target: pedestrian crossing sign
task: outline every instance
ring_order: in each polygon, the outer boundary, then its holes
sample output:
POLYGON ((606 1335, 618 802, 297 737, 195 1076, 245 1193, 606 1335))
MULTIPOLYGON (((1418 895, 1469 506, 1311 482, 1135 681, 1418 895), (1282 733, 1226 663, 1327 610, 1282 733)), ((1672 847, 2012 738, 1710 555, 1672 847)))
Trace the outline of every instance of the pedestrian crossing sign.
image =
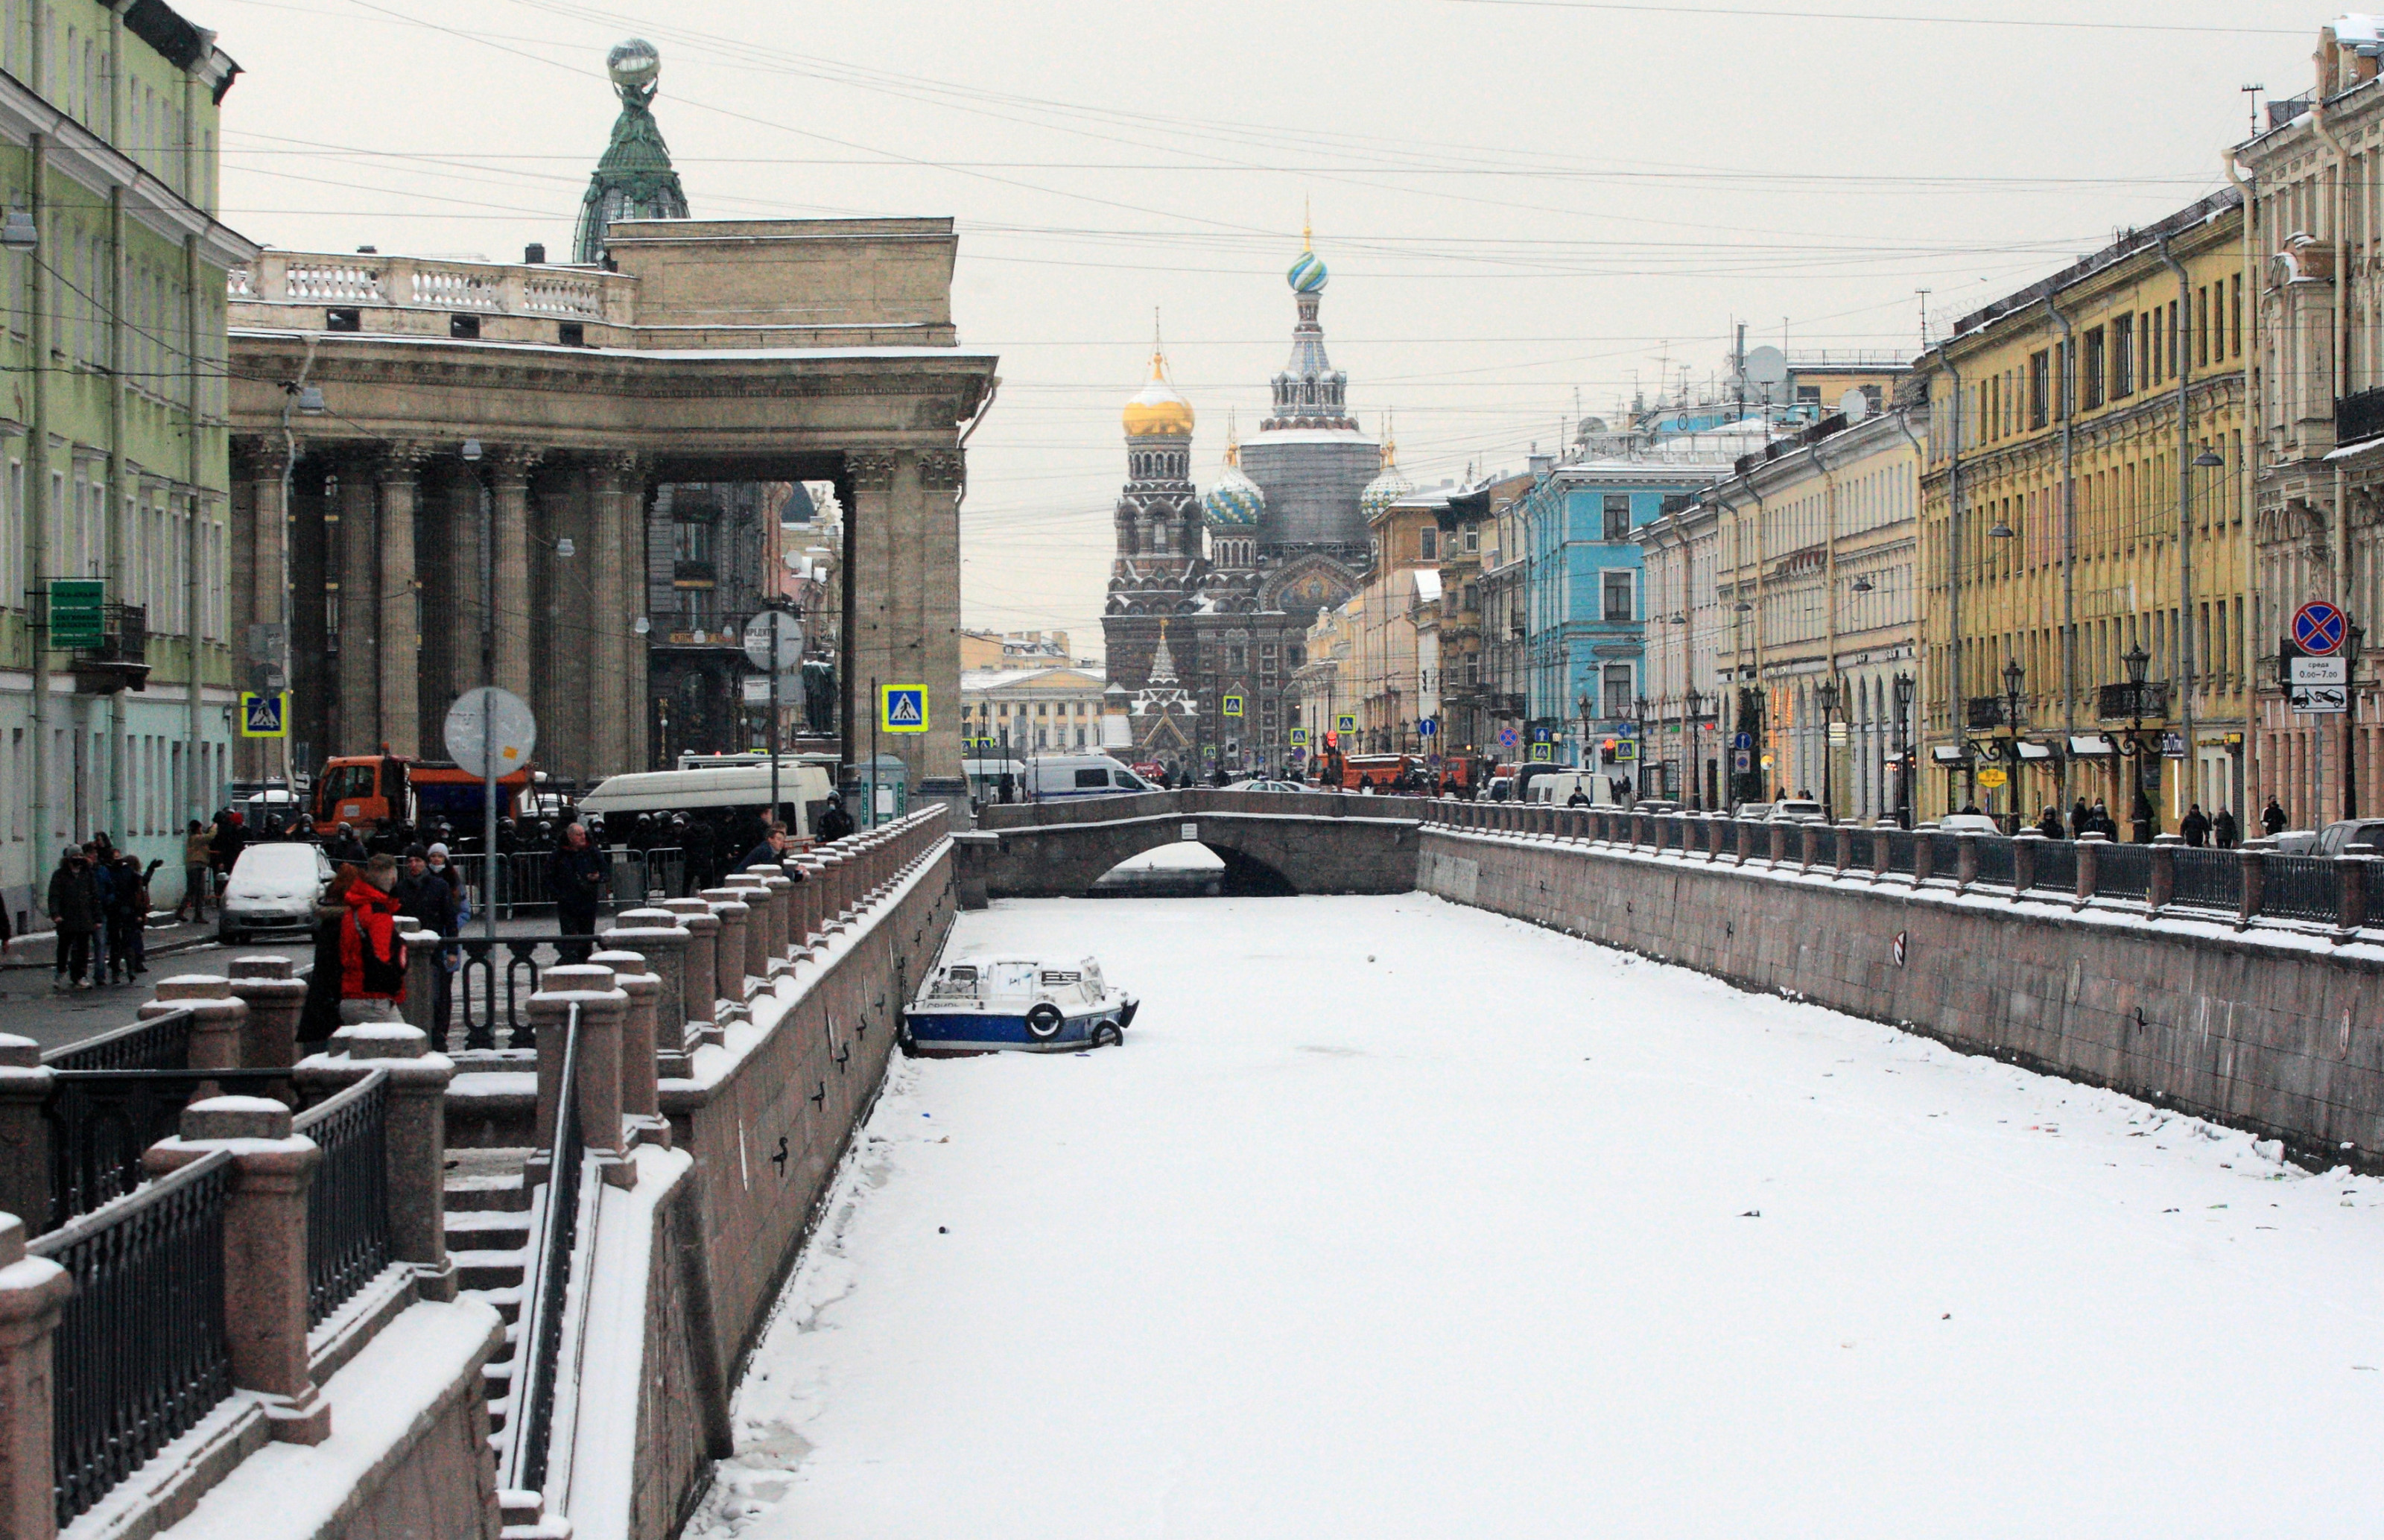
POLYGON ((925 733, 928 729, 927 689, 924 685, 884 685, 880 690, 880 728, 887 733, 925 733))
POLYGON ((1289 743, 1296 748, 1304 748, 1309 742, 1309 729, 1296 727, 1289 729, 1288 738, 1289 743))
POLYGON ((1534 743, 1529 746, 1528 757, 1531 762, 1546 763, 1553 761, 1554 747, 1547 743, 1534 743))
POLYGON ((243 692, 241 697, 242 737, 248 739, 279 739, 288 737, 287 693, 243 692))
POLYGON ((1358 725, 1356 714, 1337 714, 1336 718, 1336 731, 1345 734, 1355 733, 1358 725))
POLYGON ((1244 697, 1238 694, 1229 694, 1223 697, 1222 707, 1222 714, 1227 717, 1240 717, 1244 715, 1244 697))

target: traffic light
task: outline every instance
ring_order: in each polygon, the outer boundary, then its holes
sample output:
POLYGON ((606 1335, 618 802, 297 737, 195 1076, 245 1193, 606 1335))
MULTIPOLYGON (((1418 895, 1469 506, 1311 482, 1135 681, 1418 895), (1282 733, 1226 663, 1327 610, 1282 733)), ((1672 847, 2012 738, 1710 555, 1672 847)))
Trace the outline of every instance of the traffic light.
POLYGON ((1329 749, 1339 747, 1338 731, 1327 730, 1324 735, 1324 745, 1329 749))

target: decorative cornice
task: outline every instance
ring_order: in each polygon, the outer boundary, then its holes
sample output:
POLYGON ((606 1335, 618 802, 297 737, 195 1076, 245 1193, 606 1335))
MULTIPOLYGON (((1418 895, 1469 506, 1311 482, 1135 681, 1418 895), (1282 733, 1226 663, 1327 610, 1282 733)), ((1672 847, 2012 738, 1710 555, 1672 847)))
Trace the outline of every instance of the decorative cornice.
POLYGON ((966 472, 964 452, 956 449, 925 452, 918 457, 922 487, 937 491, 956 491, 965 485, 966 472))

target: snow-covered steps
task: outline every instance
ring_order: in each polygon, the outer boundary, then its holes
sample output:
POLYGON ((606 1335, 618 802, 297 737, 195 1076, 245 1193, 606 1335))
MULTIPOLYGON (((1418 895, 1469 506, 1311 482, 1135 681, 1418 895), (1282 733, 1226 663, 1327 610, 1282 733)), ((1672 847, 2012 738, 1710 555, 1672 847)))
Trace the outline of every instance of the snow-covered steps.
POLYGON ((530 1236, 529 1192, 523 1183, 523 1167, 532 1152, 526 1149, 476 1149, 451 1151, 445 1186, 444 1228, 450 1259, 456 1269, 461 1292, 480 1298, 496 1310, 506 1323, 504 1345, 482 1370, 492 1434, 503 1432, 511 1407, 520 1311, 530 1236))

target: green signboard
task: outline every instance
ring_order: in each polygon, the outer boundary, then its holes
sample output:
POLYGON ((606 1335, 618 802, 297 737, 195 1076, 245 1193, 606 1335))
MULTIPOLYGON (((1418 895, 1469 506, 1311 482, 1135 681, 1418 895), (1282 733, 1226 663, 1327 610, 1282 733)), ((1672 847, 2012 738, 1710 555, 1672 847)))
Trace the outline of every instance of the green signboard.
POLYGON ((49 585, 48 646, 60 650, 95 648, 105 644, 105 579, 52 579, 49 585))

